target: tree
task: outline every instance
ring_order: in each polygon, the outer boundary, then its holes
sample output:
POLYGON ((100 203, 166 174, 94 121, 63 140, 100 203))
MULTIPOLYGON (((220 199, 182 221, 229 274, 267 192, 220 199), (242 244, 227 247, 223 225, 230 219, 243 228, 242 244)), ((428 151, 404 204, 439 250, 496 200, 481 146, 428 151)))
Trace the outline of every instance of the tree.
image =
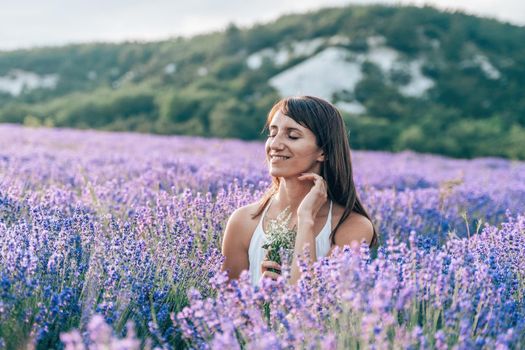
POLYGON ((226 29, 224 36, 224 49, 226 53, 231 54, 235 54, 243 48, 244 44, 243 32, 233 23, 229 23, 226 29))
POLYGON ((214 135, 221 137, 228 137, 244 139, 253 139, 257 137, 264 123, 265 115, 261 116, 253 115, 247 104, 232 98, 227 100, 216 105, 216 106, 209 116, 210 122, 210 132, 214 135))

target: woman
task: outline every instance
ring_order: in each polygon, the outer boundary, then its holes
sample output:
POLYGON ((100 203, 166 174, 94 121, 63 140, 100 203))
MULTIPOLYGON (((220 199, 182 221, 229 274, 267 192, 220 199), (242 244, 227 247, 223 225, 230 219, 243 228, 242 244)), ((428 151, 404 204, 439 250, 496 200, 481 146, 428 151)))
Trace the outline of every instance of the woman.
POLYGON ((291 210, 291 227, 296 226, 297 230, 291 270, 290 283, 296 283, 300 276, 300 272, 296 262, 297 255, 302 254, 305 246, 316 247, 310 250, 310 262, 331 254, 334 248, 364 241, 371 246, 377 245, 377 235, 369 216, 358 198, 353 179, 349 145, 345 128, 341 115, 333 105, 322 99, 310 96, 284 98, 274 105, 269 114, 265 126, 269 132, 265 147, 268 166, 272 179, 272 186, 259 202, 249 204, 234 211, 228 221, 223 238, 222 253, 225 257, 222 270, 227 271, 230 279, 237 279, 243 270, 250 269, 252 284, 258 284, 260 279, 267 277, 275 279, 280 275, 268 268, 280 270, 280 265, 275 262, 264 260, 265 250, 261 247, 264 243, 264 229, 270 219, 275 218, 288 206, 291 210))

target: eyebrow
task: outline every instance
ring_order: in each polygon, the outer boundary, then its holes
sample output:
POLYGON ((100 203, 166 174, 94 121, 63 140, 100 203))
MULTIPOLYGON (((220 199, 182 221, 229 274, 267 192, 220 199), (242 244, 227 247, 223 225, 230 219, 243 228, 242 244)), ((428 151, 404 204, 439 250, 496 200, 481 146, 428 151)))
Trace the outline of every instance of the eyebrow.
MULTIPOLYGON (((291 131, 296 131, 300 132, 302 131, 297 128, 291 127, 286 127, 283 129, 291 131)), ((279 128, 275 125, 270 125, 269 128, 272 129, 279 128)))

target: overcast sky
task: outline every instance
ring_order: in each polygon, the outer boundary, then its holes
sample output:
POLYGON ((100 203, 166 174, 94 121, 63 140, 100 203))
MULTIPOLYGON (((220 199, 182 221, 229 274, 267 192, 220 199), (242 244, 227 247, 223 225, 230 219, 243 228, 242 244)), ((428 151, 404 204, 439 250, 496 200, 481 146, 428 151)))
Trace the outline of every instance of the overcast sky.
POLYGON ((154 40, 164 39, 179 35, 187 36, 199 33, 222 29, 230 22, 243 26, 258 22, 265 22, 286 13, 299 12, 330 6, 341 6, 349 4, 394 3, 422 5, 429 4, 445 9, 460 9, 468 13, 492 17, 519 25, 525 26, 525 0, 425 0, 399 1, 387 0, 383 1, 369 0, 347 1, 337 0, 170 0, 19 0, 0 0, 0 50, 93 41, 154 40))

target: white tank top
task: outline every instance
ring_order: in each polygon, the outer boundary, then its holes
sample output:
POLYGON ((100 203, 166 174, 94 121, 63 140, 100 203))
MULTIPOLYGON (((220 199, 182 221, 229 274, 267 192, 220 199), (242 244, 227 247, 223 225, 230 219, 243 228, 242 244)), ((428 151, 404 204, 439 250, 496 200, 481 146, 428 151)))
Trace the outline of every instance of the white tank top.
MULTIPOLYGON (((261 271, 261 264, 266 254, 267 250, 262 247, 266 241, 266 237, 264 232, 262 223, 267 210, 270 206, 273 197, 272 197, 262 213, 261 218, 253 234, 250 242, 248 254, 249 254, 249 270, 251 277, 252 285, 258 285, 262 274, 261 271)), ((332 210, 332 201, 330 201, 330 207, 327 220, 320 233, 315 237, 316 253, 317 259, 327 256, 331 246, 329 237, 331 232, 332 210)))

